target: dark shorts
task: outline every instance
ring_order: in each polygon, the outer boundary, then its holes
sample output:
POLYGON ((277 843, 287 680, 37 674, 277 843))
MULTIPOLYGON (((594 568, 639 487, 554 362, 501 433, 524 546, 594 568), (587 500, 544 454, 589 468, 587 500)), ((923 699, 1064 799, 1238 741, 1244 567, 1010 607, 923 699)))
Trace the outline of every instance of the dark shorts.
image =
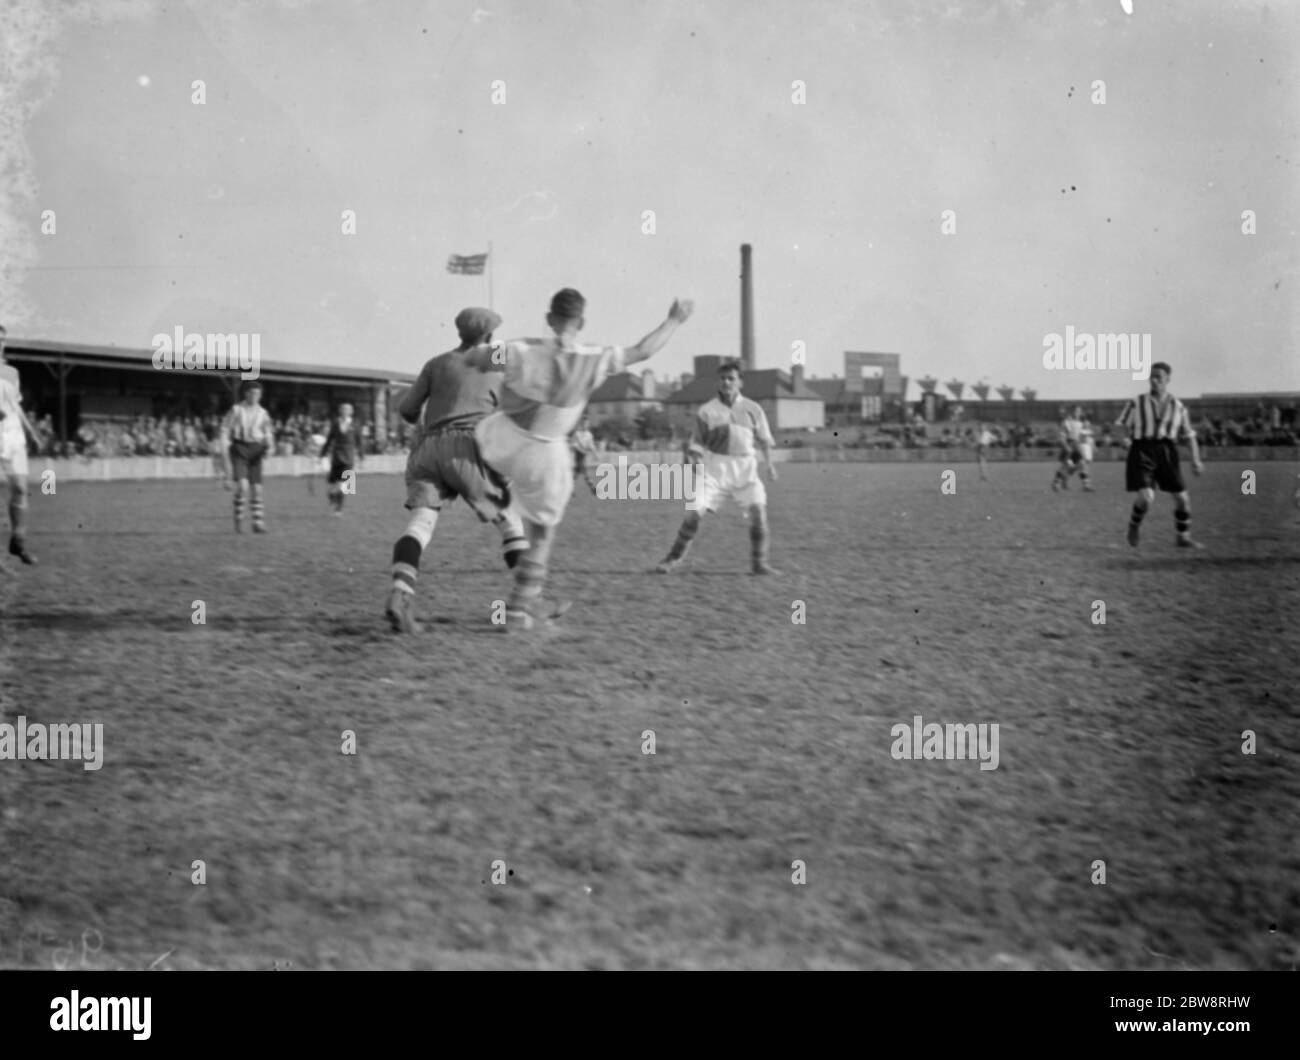
POLYGON ((345 472, 349 472, 354 470, 354 465, 334 459, 331 463, 328 479, 328 484, 335 484, 343 481, 345 472))
POLYGON ((586 453, 581 451, 575 451, 574 456, 574 467, 575 475, 585 474, 586 465, 586 453))
POLYGON ((1081 450, 1076 444, 1068 444, 1062 446, 1060 450, 1060 460, 1065 464, 1076 465, 1083 461, 1083 455, 1081 450))
POLYGON ((426 508, 440 510, 445 503, 458 497, 462 498, 484 522, 494 520, 510 504, 510 494, 504 478, 482 461, 473 426, 441 430, 421 437, 409 455, 406 471, 407 509, 426 508))
POLYGON ((262 481, 263 458, 268 448, 264 443, 233 441, 230 447, 230 459, 232 478, 237 481, 246 479, 252 484, 260 485, 262 481))
POLYGON ((1126 466, 1126 488, 1128 492, 1135 492, 1145 489, 1157 489, 1169 493, 1183 493, 1186 488, 1180 469, 1180 459, 1176 444, 1171 440, 1134 440, 1128 452, 1126 466))

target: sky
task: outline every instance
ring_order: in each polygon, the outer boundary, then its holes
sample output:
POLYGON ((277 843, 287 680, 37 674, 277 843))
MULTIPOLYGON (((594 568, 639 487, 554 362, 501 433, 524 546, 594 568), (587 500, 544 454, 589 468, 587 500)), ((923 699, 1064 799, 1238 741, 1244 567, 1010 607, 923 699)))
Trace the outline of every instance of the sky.
POLYGON ((462 306, 488 303, 487 278, 448 274, 448 255, 493 252, 493 304, 506 320, 497 338, 543 334, 550 294, 569 285, 586 294, 589 340, 631 344, 659 323, 675 295, 696 300, 696 315, 649 364, 660 376, 689 372, 694 355, 739 353, 739 244, 754 246, 756 366, 789 368, 801 342, 808 376, 841 374, 844 350, 900 353, 904 375, 1035 389, 1041 398, 1118 398, 1143 388, 1128 371, 1048 370, 1044 339, 1067 332, 1150 334, 1153 358, 1172 363, 1174 393, 1300 389, 1297 271, 1300 4, 1217 0, 975 0, 952 2, 781 0, 469 0, 463 2, 81 0, 5 0, 0 12, 0 312, 11 336, 149 348, 153 335, 174 330, 259 333, 264 359, 417 372, 424 359, 457 344, 451 320, 462 306))

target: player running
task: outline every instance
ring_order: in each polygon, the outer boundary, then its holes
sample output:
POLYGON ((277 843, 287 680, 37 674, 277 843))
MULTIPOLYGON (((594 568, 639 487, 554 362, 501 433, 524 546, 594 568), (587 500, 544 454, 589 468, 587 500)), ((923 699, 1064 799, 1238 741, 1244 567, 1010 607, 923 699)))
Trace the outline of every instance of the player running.
POLYGON ((513 569, 528 546, 519 517, 509 510, 510 492, 504 479, 484 463, 475 434, 476 425, 499 406, 497 391, 502 382, 499 374, 487 374, 469 361, 468 351, 490 339, 501 318, 490 309, 468 308, 457 315, 455 323, 461 342, 457 348, 430 359, 399 403, 399 412, 408 423, 421 423, 406 464, 407 508, 412 512, 407 528, 393 547, 392 584, 385 613, 395 632, 419 632, 414 616, 414 595, 422 552, 429 545, 443 505, 460 496, 483 522, 491 522, 501 533, 505 563, 513 569))
POLYGON ((17 369, 4 362, 6 330, 0 326, 0 475, 7 481, 9 492, 9 516, 11 533, 8 551, 25 565, 36 565, 36 559, 26 548, 26 521, 29 494, 27 436, 39 444, 40 436, 26 416, 21 406, 21 394, 17 369))
POLYGON ((690 443, 692 456, 703 464, 697 479, 697 492, 666 558, 656 566, 655 573, 668 574, 677 568, 699 530, 703 512, 715 510, 722 499, 729 497, 747 510, 750 522, 751 570, 754 575, 771 575, 779 573, 768 565, 768 531, 765 488, 759 476, 755 447, 762 451, 767 477, 773 483, 777 477, 770 450, 774 442, 762 407, 741 395, 742 375, 739 364, 725 361, 718 369, 718 396, 698 410, 690 443))
POLYGON ((348 403, 341 403, 338 408, 338 414, 332 425, 328 436, 320 449, 320 459, 330 459, 330 468, 328 476, 328 491, 330 504, 336 517, 342 517, 343 513, 345 493, 344 482, 355 475, 355 469, 359 465, 363 448, 359 424, 353 418, 353 406, 348 403))
POLYGON ((1172 369, 1166 362, 1152 364, 1149 380, 1149 392, 1129 401, 1115 423, 1129 429, 1126 475, 1126 491, 1139 493, 1131 512, 1127 536, 1129 544, 1136 547, 1139 543, 1140 525, 1154 497, 1156 488, 1174 495, 1175 507, 1176 542, 1179 547, 1201 549, 1201 545, 1190 537, 1190 500, 1181 473, 1176 440, 1186 440, 1191 453, 1194 473, 1200 475, 1203 469, 1197 440, 1185 405, 1166 390, 1172 369))
POLYGON ((220 447, 229 452, 232 477, 235 481, 233 508, 235 533, 241 533, 245 506, 251 506, 252 528, 255 533, 266 533, 262 490, 263 460, 274 443, 274 431, 269 414, 260 404, 262 385, 250 380, 241 385, 241 403, 232 406, 223 421, 220 434, 220 447))
POLYGON ((529 630, 535 625, 555 535, 573 491, 573 466, 567 437, 576 425, 592 392, 608 377, 656 354, 693 312, 692 301, 675 300, 664 322, 630 348, 581 344, 576 337, 584 325, 585 299, 578 291, 566 287, 553 297, 546 320, 554 335, 477 348, 467 356, 484 371, 505 369, 500 391, 501 410, 483 419, 475 430, 485 462, 509 479, 514 504, 523 517, 531 550, 517 564, 514 584, 506 606, 505 631, 529 630))

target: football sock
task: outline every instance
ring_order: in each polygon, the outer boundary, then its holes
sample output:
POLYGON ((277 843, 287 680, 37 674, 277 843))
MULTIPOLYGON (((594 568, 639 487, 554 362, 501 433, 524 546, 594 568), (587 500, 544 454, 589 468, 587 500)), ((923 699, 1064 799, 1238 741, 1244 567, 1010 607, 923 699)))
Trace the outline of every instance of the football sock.
POLYGON ((435 510, 421 508, 414 512, 403 535, 394 545, 392 572, 394 588, 414 593, 421 553, 431 540, 439 513, 435 510))
POLYGON ((233 501, 234 518, 236 526, 241 524, 244 517, 246 505, 246 500, 242 489, 237 485, 233 501))
POLYGON ((509 568, 515 568, 522 553, 529 549, 529 544, 523 531, 521 518, 514 513, 508 511, 500 514, 493 522, 501 534, 503 558, 509 568))
POLYGON ((251 488, 251 506, 252 526, 257 527, 264 525, 264 508, 262 498, 262 488, 260 484, 254 484, 251 488))
POLYGON ((545 582, 547 570, 546 565, 539 563, 527 555, 522 555, 515 566, 515 580, 507 605, 507 611, 530 612, 533 604, 540 598, 545 582))
POLYGON ((1135 502, 1132 509, 1130 517, 1130 526, 1136 527, 1140 525, 1147 511, 1147 507, 1139 502, 1135 502))
POLYGON ((700 523, 696 520, 687 520, 681 524, 676 538, 669 551, 667 559, 674 562, 681 559, 688 550, 699 529, 700 523))
POLYGON ((9 502, 9 515, 12 539, 20 543, 25 539, 26 518, 28 503, 26 489, 20 490, 11 486, 11 494, 9 502))
POLYGON ((1177 535, 1180 539, 1187 539, 1189 536, 1191 515, 1187 509, 1179 507, 1175 512, 1175 520, 1177 535))
POLYGON ((760 508, 757 513, 752 517, 750 527, 751 555, 753 566, 767 563, 769 537, 765 511, 760 508))

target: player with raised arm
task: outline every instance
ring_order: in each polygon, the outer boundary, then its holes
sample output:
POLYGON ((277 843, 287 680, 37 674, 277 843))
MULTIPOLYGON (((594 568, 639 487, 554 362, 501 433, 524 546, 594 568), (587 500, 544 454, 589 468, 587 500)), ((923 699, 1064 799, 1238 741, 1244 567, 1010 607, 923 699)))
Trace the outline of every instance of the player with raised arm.
POLYGON ((484 463, 474 434, 476 424, 499 407, 500 374, 484 372, 469 363, 466 353, 481 343, 490 341, 502 318, 488 308, 464 308, 454 320, 461 345, 426 362, 412 387, 402 396, 398 410, 405 421, 420 425, 408 458, 406 472, 408 526, 393 547, 392 582, 385 613, 395 632, 419 632, 414 616, 414 595, 422 554, 431 541, 442 507, 460 496, 482 522, 491 522, 501 534, 504 560, 512 569, 528 546, 519 516, 509 510, 510 492, 504 479, 484 463))
POLYGON ((688 502, 688 511, 666 558, 654 568, 656 573, 667 574, 677 569, 699 530, 704 512, 716 510, 721 501, 729 497, 748 512, 751 547, 751 572, 756 575, 771 575, 780 573, 768 565, 769 533, 766 514, 766 491, 760 477, 755 449, 762 452, 767 479, 775 483, 777 476, 771 457, 772 435, 761 405, 741 395, 742 375, 740 364, 726 361, 718 368, 718 396, 701 407, 697 414, 689 446, 692 454, 701 464, 695 500, 688 502))
POLYGON ((692 301, 675 300, 663 322, 632 347, 587 345, 576 340, 584 324, 585 298, 569 287, 554 295, 546 319, 553 334, 545 338, 524 339, 476 349, 467 356, 484 371, 505 370, 500 392, 501 410, 480 421, 476 434, 485 461, 509 480, 513 502, 523 519, 531 549, 516 566, 514 584, 506 605, 505 630, 516 631, 531 629, 541 616, 539 609, 555 535, 573 491, 573 465, 568 436, 580 419, 591 393, 608 377, 656 354, 694 310, 692 301))
POLYGON ((6 330, 0 326, 0 474, 8 484, 10 533, 8 552, 27 565, 35 565, 36 559, 26 548, 26 521, 29 499, 27 437, 40 444, 40 436, 23 411, 18 372, 4 360, 6 330))
POLYGON ((1139 543, 1140 525, 1154 499, 1156 489, 1173 494, 1175 503, 1176 544, 1180 547, 1198 549, 1203 547, 1190 536, 1190 498, 1182 477, 1176 440, 1184 440, 1189 444, 1195 474, 1201 474, 1203 467, 1196 438, 1185 405, 1167 390, 1171 369, 1167 363, 1157 362, 1150 367, 1149 392, 1127 402, 1116 424, 1128 428, 1126 471, 1126 490, 1138 494, 1131 512, 1127 536, 1129 544, 1136 547, 1139 543))

